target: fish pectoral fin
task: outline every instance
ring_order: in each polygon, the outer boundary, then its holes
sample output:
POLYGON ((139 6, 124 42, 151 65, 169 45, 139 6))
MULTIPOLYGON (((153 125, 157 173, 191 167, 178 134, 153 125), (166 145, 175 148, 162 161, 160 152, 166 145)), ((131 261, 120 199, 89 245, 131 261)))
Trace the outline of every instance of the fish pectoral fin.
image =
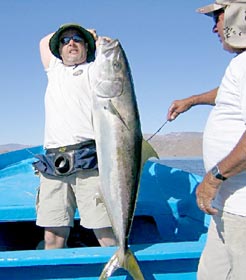
POLYGON ((121 260, 121 251, 119 250, 116 252, 105 266, 99 278, 100 280, 104 280, 109 278, 118 268, 122 268, 126 270, 131 275, 134 280, 144 280, 144 278, 137 261, 134 255, 131 251, 132 250, 128 249, 123 257, 123 260, 121 260))
POLYGON ((122 117, 117 109, 114 105, 110 99, 109 101, 108 108, 110 111, 112 113, 118 117, 125 127, 129 130, 130 130, 129 128, 122 117))

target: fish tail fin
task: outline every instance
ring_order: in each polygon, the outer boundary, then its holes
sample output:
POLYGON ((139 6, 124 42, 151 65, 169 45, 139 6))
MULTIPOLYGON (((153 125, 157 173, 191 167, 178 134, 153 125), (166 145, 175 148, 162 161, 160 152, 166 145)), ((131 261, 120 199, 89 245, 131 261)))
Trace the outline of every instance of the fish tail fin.
POLYGON ((122 268, 129 272, 129 273, 132 277, 135 280, 144 280, 144 278, 137 261, 134 255, 130 249, 129 250, 128 248, 123 257, 123 260, 121 257, 121 251, 119 250, 115 253, 106 265, 103 270, 101 274, 99 279, 101 280, 108 279, 118 268, 122 268))
POLYGON ((120 268, 119 254, 118 255, 119 249, 111 258, 105 266, 99 278, 99 280, 103 280, 107 279, 119 268, 120 268))
POLYGON ((124 263, 122 267, 129 272, 129 273, 133 278, 135 280, 144 280, 144 278, 139 266, 136 258, 130 249, 128 249, 125 254, 124 259, 124 263))

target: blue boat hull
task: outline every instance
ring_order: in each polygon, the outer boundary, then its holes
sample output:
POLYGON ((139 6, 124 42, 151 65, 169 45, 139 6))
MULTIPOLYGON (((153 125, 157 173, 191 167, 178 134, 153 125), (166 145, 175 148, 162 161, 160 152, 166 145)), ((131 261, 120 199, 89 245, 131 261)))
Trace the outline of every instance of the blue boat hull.
MULTIPOLYGON (((66 249, 46 251, 42 250, 38 251, 26 251, 2 252, 0 259, 0 279, 32 279, 98 279, 104 266, 117 248, 110 248, 90 247, 86 248, 66 249)), ((178 244, 168 243, 137 245, 131 246, 139 262, 142 271, 146 279, 196 279, 196 271, 199 258, 203 243, 183 242, 178 244)), ((125 271, 119 269, 111 279, 130 279, 125 271)))
MULTIPOLYGON (((70 248, 55 250, 36 250, 36 246, 43 239, 43 230, 35 225, 36 214, 35 209, 35 198, 39 180, 34 174, 31 163, 35 160, 34 154, 43 152, 42 146, 21 150, 0 155, 0 279, 98 279, 103 268, 117 248, 113 247, 107 248, 100 248, 92 232, 79 226, 79 216, 76 212, 75 228, 71 231, 70 242, 70 248)), ((159 279, 171 280, 176 279, 189 280, 196 279, 196 272, 201 252, 205 243, 209 218, 197 208, 195 198, 195 189, 202 178, 197 175, 164 165, 159 160, 149 160, 145 165, 141 177, 139 194, 129 243, 136 256, 146 280, 159 279)), ((125 270, 119 270, 109 279, 132 279, 125 270)))

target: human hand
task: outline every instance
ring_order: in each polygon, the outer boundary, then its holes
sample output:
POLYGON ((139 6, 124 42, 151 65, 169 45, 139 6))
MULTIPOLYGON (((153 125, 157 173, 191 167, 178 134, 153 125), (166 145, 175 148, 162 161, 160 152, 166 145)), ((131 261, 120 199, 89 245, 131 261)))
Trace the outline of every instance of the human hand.
POLYGON ((100 43, 101 42, 111 42, 112 40, 111 38, 104 36, 98 36, 96 30, 94 29, 87 29, 87 31, 89 31, 92 35, 96 43, 96 48, 100 43))
POLYGON ((87 31, 89 31, 92 35, 95 41, 99 40, 98 39, 98 36, 96 30, 94 29, 87 29, 87 31))
POLYGON ((217 209, 213 208, 211 205, 212 201, 215 197, 218 191, 221 181, 218 179, 214 178, 212 174, 210 172, 208 173, 207 173, 203 180, 199 185, 196 190, 197 204, 200 209, 201 210, 207 214, 213 215, 217 213, 217 209))
POLYGON ((98 47, 98 45, 103 44, 105 44, 110 42, 113 40, 109 37, 103 36, 99 36, 96 42, 96 47, 98 47))
POLYGON ((191 98, 184 98, 186 99, 179 100, 175 100, 171 105, 168 110, 167 119, 168 121, 172 121, 176 119, 178 116, 180 114, 190 109, 192 106, 193 105, 192 100, 191 98))

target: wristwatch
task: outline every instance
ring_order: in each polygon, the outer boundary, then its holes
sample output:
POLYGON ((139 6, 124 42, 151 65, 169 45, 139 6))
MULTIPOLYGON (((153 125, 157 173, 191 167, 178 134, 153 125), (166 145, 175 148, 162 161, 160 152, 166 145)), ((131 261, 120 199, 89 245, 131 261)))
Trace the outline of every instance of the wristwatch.
POLYGON ((215 165, 211 170, 211 172, 214 177, 223 181, 224 181, 228 178, 225 177, 221 174, 219 169, 217 165, 215 165))

